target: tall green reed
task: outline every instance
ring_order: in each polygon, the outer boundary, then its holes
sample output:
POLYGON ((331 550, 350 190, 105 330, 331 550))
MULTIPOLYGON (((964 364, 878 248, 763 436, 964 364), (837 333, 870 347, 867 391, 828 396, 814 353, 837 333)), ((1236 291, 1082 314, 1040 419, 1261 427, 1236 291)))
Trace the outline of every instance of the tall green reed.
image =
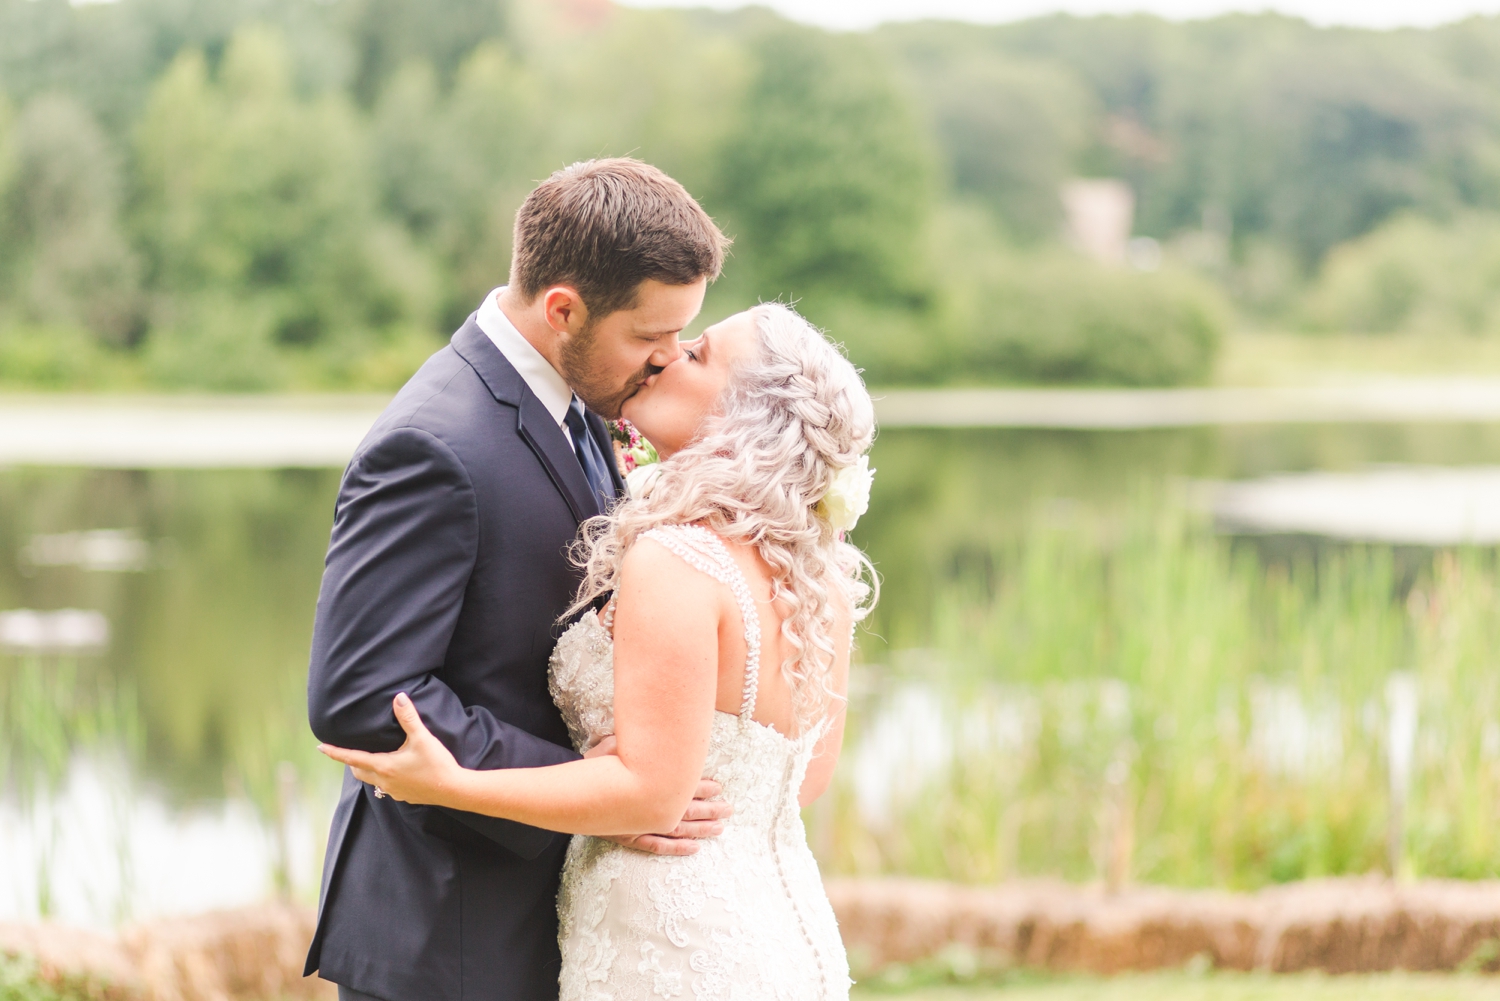
POLYGON ((1324 545, 1286 555, 1220 537, 1186 506, 1141 496, 1126 517, 1092 520, 1039 512, 1018 541, 991 549, 983 572, 951 583, 939 594, 928 648, 893 655, 866 698, 854 700, 846 757, 831 803, 810 817, 825 861, 834 871, 895 872, 979 882, 1022 875, 1244 887, 1320 875, 1397 870, 1418 875, 1478 877, 1500 869, 1500 634, 1495 555, 1487 550, 1400 555, 1389 547, 1324 545), (916 684, 940 700, 951 760, 927 774, 883 813, 860 803, 855 776, 867 744, 889 733, 890 693, 916 684), (1395 677, 1413 677, 1419 696, 1418 727, 1407 811, 1394 852, 1387 840, 1390 811, 1387 685, 1395 677))
MULTIPOLYGON (((144 740, 134 687, 102 670, 95 659, 62 654, 29 653, 17 656, 0 656, 0 786, 0 792, 13 800, 36 830, 39 849, 35 858, 38 913, 45 917, 53 913, 52 874, 56 844, 61 833, 56 812, 47 808, 49 800, 60 791, 75 753, 105 750, 129 755, 138 753, 144 740)), ((122 845, 116 849, 124 858, 122 845)))

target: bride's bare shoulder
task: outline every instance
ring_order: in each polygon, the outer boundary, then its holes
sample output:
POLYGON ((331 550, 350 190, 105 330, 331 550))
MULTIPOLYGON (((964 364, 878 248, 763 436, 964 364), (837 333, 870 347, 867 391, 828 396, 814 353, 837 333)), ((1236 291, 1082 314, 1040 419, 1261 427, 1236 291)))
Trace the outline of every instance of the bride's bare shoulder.
POLYGON ((630 546, 621 561, 622 584, 645 577, 671 582, 686 581, 701 581, 705 573, 711 573, 711 562, 701 557, 697 550, 702 541, 693 535, 703 530, 685 530, 679 526, 663 526, 640 535, 630 546))
POLYGON ((703 621, 712 625, 723 611, 724 601, 721 588, 715 587, 704 570, 693 564, 667 540, 657 533, 649 533, 637 539, 624 554, 619 570, 618 589, 621 596, 616 622, 622 618, 643 617, 662 628, 680 628, 684 621, 703 621))

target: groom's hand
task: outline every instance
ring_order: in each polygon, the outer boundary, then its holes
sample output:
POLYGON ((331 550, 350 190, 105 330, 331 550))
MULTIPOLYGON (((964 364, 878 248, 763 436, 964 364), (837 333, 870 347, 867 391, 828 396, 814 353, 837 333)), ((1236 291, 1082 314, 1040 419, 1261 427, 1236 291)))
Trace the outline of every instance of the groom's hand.
MULTIPOLYGON (((732 814, 733 806, 725 801, 713 799, 723 793, 720 784, 712 780, 704 779, 699 782, 695 795, 678 825, 671 831, 663 834, 627 835, 607 836, 603 838, 623 846, 659 855, 683 856, 695 853, 699 849, 696 840, 715 837, 723 832, 723 820, 732 814)), ((583 756, 590 758, 616 753, 616 738, 609 734, 583 756)))

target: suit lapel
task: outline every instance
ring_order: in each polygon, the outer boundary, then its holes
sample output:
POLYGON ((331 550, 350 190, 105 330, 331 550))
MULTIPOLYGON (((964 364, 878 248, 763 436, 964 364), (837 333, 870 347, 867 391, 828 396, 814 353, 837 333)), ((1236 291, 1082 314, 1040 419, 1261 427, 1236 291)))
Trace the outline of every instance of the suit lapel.
POLYGON ((547 469, 554 483, 567 501, 577 521, 581 522, 600 513, 599 507, 576 455, 565 433, 553 420, 550 414, 528 387, 523 387, 523 398, 518 411, 518 430, 547 469))
MULTIPOLYGON (((517 411, 517 431, 542 463, 554 485, 567 503, 576 521, 581 522, 601 512, 567 436, 510 363, 478 326, 475 314, 471 316, 452 338, 453 349, 475 370, 497 401, 515 407, 517 411)), ((603 431, 602 423, 596 416, 593 420, 603 431)))

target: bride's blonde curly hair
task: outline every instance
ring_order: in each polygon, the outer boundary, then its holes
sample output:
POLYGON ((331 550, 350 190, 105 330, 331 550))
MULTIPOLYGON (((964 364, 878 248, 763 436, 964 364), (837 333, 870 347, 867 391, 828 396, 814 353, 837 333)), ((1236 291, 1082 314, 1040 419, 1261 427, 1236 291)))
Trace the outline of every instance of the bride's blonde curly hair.
POLYGON ((815 511, 837 471, 855 464, 871 445, 876 430, 871 399, 856 369, 816 328, 786 305, 768 302, 750 310, 760 351, 733 370, 719 409, 692 443, 663 462, 659 477, 647 497, 625 500, 608 514, 587 521, 572 556, 585 573, 571 615, 614 590, 624 555, 642 534, 658 526, 701 523, 728 541, 754 546, 773 572, 773 598, 790 609, 781 630, 793 652, 780 666, 791 690, 798 732, 818 724, 838 696, 831 685, 837 593, 857 623, 873 607, 879 584, 870 561, 815 511))

